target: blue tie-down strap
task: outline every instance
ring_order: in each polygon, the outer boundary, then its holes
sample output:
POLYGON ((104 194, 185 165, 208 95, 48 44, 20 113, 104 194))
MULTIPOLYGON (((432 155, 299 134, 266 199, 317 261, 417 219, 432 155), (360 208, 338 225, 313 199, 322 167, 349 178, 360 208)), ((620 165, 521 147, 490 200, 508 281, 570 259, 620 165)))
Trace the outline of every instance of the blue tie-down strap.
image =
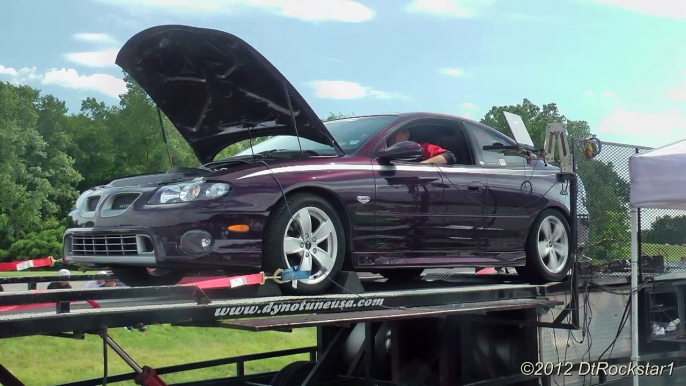
POLYGON ((300 271, 298 266, 293 266, 295 267, 288 268, 282 271, 280 277, 280 281, 285 282, 308 279, 311 275, 311 271, 300 271))

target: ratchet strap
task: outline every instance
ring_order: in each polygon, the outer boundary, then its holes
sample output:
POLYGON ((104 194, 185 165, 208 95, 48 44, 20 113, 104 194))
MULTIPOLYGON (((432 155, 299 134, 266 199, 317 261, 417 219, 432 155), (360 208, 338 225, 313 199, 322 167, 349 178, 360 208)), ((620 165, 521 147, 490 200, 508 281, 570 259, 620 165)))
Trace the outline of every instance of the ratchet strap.
POLYGON ((201 289, 226 288, 233 288, 251 285, 262 285, 268 280, 272 280, 280 284, 298 280, 308 279, 311 275, 310 271, 299 271, 297 266, 286 269, 277 269, 273 275, 267 275, 263 272, 252 274, 230 277, 226 277, 196 282, 192 282, 181 284, 185 286, 195 286, 201 289))
POLYGON ((48 256, 48 257, 29 260, 0 263, 0 272, 19 271, 25 270, 31 268, 35 268, 50 267, 54 266, 56 260, 52 256, 48 256))

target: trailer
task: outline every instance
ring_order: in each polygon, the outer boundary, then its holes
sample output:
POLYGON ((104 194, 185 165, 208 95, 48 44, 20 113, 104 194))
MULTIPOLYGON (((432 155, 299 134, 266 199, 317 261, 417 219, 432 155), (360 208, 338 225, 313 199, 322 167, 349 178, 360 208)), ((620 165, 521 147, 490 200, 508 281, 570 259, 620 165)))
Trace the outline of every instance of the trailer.
MULTIPOLYGON (((81 339, 88 334, 97 335, 133 369, 128 374, 107 375, 107 350, 103 357, 103 377, 62 385, 97 385, 130 380, 142 385, 163 385, 164 374, 235 363, 237 376, 189 383, 184 385, 576 385, 594 384, 627 385, 633 381, 626 369, 630 364, 630 336, 627 324, 630 287, 626 278, 588 280, 574 275, 568 282, 535 284, 518 281, 517 275, 502 274, 486 275, 439 273, 427 273, 414 282, 400 285, 375 277, 346 272, 333 293, 319 296, 283 296, 272 280, 253 286, 202 289, 198 284, 157 287, 123 287, 42 291, 25 290, 0 293, 0 307, 25 306, 17 311, 0 313, 0 339, 34 335, 50 335, 59 338, 81 339), (178 327, 229 328, 250 331, 279 331, 286 333, 298 328, 317 327, 317 346, 268 352, 154 369, 141 365, 109 336, 108 328, 170 324, 178 327), (279 371, 262 374, 245 374, 245 362, 309 352, 310 360, 293 362, 279 371), (96 309, 85 300, 101 304, 96 309)), ((647 337, 641 359, 646 370, 663 369, 661 376, 643 376, 640 384, 657 385, 686 383, 686 368, 681 347, 686 341, 683 337, 676 341, 647 337)), ((661 311, 657 307, 677 307, 682 314, 686 280, 654 281, 643 289, 646 322, 650 312, 661 311)), ((0 383, 7 386, 23 384, 0 363, 0 383)), ((24 283, 29 287, 50 277, 1 278, 2 283, 24 283)), ((90 280, 98 277, 83 275, 79 280, 90 280)))

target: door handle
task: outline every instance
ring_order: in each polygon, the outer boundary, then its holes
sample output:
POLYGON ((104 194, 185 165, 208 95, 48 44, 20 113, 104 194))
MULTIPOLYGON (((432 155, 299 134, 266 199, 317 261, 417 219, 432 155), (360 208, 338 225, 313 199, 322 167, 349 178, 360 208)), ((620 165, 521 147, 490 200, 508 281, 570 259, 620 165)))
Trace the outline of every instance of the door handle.
POLYGON ((482 183, 478 182, 473 182, 468 185, 468 190, 475 191, 481 191, 484 189, 484 185, 482 183))

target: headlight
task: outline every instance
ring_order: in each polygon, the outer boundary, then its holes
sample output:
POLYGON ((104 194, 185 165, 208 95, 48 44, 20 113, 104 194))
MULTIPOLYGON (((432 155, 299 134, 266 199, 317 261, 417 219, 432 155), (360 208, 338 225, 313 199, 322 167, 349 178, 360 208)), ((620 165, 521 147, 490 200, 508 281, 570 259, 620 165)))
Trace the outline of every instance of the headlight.
POLYGON ((217 199, 226 196, 231 190, 231 185, 224 183, 188 182, 186 183, 174 184, 161 187, 155 193, 147 202, 149 205, 153 205, 177 203, 217 199))
POLYGON ((75 206, 75 208, 81 208, 86 197, 91 190, 92 189, 89 189, 80 194, 76 201, 75 206))

